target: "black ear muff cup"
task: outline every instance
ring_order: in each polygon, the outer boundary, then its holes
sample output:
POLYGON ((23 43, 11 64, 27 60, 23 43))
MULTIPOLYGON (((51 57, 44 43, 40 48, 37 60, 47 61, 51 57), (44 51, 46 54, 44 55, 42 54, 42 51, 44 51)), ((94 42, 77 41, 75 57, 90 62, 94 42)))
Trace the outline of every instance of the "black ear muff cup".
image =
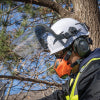
POLYGON ((84 57, 88 55, 90 51, 89 43, 88 42, 86 38, 82 37, 78 38, 74 41, 73 46, 74 51, 76 54, 77 52, 80 57, 84 57))

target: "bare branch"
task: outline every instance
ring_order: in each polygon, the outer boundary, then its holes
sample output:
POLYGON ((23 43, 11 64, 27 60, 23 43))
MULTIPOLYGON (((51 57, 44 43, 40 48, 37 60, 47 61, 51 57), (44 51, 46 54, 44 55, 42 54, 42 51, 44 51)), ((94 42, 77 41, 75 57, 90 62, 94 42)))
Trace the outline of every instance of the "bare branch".
POLYGON ((10 85, 8 89, 7 95, 5 96, 5 100, 9 100, 8 99, 10 92, 11 88, 13 84, 13 80, 9 80, 11 81, 10 85))
POLYGON ((1 16, 4 15, 5 15, 10 12, 18 8, 24 4, 21 4, 9 10, 8 11, 3 13, 4 14, 0 14, 1 16))
POLYGON ((68 15, 70 13, 59 4, 50 0, 12 0, 14 1, 21 2, 34 4, 42 6, 47 7, 58 13, 61 17, 64 17, 68 15))
POLYGON ((0 79, 1 78, 14 79, 24 81, 28 81, 38 83, 43 83, 48 85, 53 86, 61 87, 62 84, 60 84, 52 82, 45 81, 37 79, 27 78, 19 76, 10 76, 4 75, 0 75, 0 79))

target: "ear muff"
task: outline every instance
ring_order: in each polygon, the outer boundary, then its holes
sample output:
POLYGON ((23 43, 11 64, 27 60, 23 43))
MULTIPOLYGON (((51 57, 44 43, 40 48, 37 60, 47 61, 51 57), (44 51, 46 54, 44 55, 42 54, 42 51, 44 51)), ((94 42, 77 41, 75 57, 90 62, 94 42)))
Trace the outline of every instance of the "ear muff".
POLYGON ((78 54, 80 57, 84 57, 88 55, 90 51, 90 49, 89 44, 91 43, 88 43, 87 39, 85 37, 82 37, 78 38, 74 41, 73 46, 74 52, 78 54))

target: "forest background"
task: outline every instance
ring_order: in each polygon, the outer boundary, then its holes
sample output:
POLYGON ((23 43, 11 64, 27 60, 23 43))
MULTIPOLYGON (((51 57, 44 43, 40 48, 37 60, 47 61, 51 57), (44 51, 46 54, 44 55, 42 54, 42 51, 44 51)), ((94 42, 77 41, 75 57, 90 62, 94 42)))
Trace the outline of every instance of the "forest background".
POLYGON ((34 35, 34 30, 35 26, 40 24, 44 24, 50 27, 54 23, 58 20, 62 18, 71 17, 69 18, 74 18, 82 22, 87 24, 89 26, 90 36, 93 40, 93 44, 90 49, 94 49, 100 47, 100 41, 99 43, 100 37, 100 0, 47 0, 0 0, 0 99, 3 100, 32 100, 36 100, 43 97, 48 95, 55 91, 57 89, 61 89, 61 84, 65 82, 68 78, 66 79, 61 79, 58 77, 53 69, 53 63, 55 59, 55 57, 54 56, 50 56, 48 52, 43 52, 43 50, 39 48, 37 48, 38 44, 34 35), (27 38, 29 40, 25 48, 21 48, 21 49, 24 53, 24 55, 14 52, 14 48, 24 41, 25 39, 27 43, 27 38), (29 49, 30 47, 31 45, 31 50, 29 49), (29 53, 27 51, 28 49, 29 53))

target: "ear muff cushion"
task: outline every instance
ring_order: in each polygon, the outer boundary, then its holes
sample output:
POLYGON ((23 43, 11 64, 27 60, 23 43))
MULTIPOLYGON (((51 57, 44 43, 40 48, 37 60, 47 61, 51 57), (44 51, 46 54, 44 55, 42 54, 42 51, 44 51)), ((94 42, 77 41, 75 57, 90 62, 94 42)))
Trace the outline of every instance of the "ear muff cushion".
POLYGON ((84 37, 79 37, 81 38, 76 39, 73 44, 74 52, 79 53, 77 54, 81 57, 85 57, 90 51, 89 45, 87 41, 84 37))

